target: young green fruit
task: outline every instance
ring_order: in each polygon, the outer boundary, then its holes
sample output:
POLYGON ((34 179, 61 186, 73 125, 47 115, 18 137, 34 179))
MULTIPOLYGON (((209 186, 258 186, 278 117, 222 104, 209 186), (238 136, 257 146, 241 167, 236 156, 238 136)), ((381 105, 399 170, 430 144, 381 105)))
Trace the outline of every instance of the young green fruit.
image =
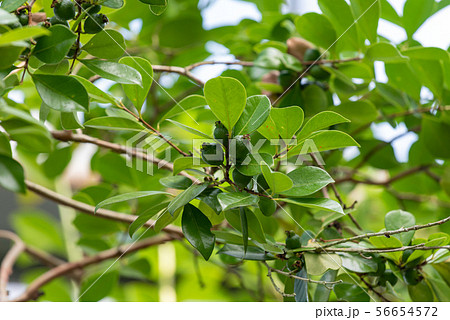
POLYGON ((415 285, 419 283, 420 281, 420 275, 417 269, 407 269, 402 271, 403 278, 406 284, 409 285, 415 285))
POLYGON ((108 21, 106 15, 102 14, 92 14, 85 20, 84 25, 84 29, 85 33, 92 34, 98 33, 98 32, 102 31, 108 21))
POLYGON ((73 2, 69 0, 54 0, 52 4, 54 13, 59 19, 64 20, 69 20, 73 19, 76 13, 75 6, 73 2))
POLYGON ((321 57, 319 50, 315 49, 307 49, 304 55, 304 61, 308 62, 309 61, 315 61, 321 57))
POLYGON ((258 204, 261 211, 265 216, 270 216, 274 214, 277 208, 277 204, 276 201, 266 197, 261 197, 263 196, 259 197, 259 202, 258 204))
POLYGON ((49 19, 49 23, 53 26, 54 25, 63 25, 67 27, 69 27, 69 23, 65 20, 60 19, 59 17, 55 15, 56 16, 54 16, 49 19))
POLYGON ((29 20, 29 16, 24 12, 22 12, 18 15, 19 23, 23 26, 29 25, 28 24, 29 20))
POLYGON ((102 6, 100 5, 93 5, 90 3, 84 3, 81 5, 84 10, 88 11, 89 14, 93 14, 98 13, 101 9, 102 6))
POLYGON ((383 277, 386 281, 390 282, 392 286, 395 286, 398 280, 397 275, 396 277, 392 270, 388 269, 389 270, 385 270, 383 277))
POLYGON ((283 88, 287 88, 293 84, 296 81, 297 77, 296 73, 293 72, 288 70, 281 70, 278 79, 280 84, 283 88))
POLYGON ((228 134, 228 130, 225 127, 221 122, 222 121, 219 121, 215 122, 215 128, 213 134, 214 138, 220 141, 226 142, 224 141, 229 138, 228 134))
POLYGON ((290 250, 296 249, 301 247, 301 237, 293 232, 293 231, 286 231, 287 237, 285 241, 286 243, 286 248, 290 250))
POLYGON ((324 81, 329 79, 328 78, 330 77, 330 74, 320 66, 318 65, 313 65, 309 70, 309 74, 316 79, 320 81, 324 81))
POLYGON ((220 144, 214 143, 203 143, 201 149, 201 157, 203 161, 211 165, 216 166, 222 165, 224 161, 224 155, 223 150, 220 144))
POLYGON ((234 169, 232 173, 232 177, 235 184, 242 188, 245 188, 250 182, 252 178, 251 176, 246 176, 242 174, 236 169, 234 169))

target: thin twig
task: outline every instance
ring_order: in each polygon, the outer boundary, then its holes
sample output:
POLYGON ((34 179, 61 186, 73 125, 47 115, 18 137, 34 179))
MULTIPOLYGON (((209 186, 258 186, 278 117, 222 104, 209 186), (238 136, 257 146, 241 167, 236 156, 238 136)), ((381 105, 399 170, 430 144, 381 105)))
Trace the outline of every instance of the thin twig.
POLYGON ((145 248, 162 244, 169 241, 179 239, 179 237, 171 235, 161 235, 142 240, 132 245, 125 245, 107 250, 101 252, 93 256, 87 257, 81 260, 73 262, 69 262, 58 266, 48 271, 33 281, 27 288, 24 293, 14 300, 16 302, 21 302, 38 299, 39 295, 39 291, 42 286, 61 276, 69 273, 75 270, 82 269, 88 266, 99 263, 106 260, 121 256, 125 254, 129 254, 145 248))

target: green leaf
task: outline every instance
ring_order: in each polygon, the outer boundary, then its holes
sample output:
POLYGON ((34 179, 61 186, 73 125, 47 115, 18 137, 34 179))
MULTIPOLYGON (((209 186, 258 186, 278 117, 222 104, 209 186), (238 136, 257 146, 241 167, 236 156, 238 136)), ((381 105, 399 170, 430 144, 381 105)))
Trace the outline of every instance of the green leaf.
POLYGON ((127 193, 115 196, 114 196, 98 203, 95 208, 94 213, 100 208, 112 204, 140 198, 145 197, 156 195, 169 195, 171 194, 163 191, 138 191, 136 192, 127 193))
POLYGON ((284 173, 278 172, 273 172, 267 164, 263 163, 261 165, 261 169, 262 173, 270 188, 273 194, 279 193, 288 190, 292 188, 293 184, 292 180, 286 175, 284 173))
POLYGON ((294 106, 289 107, 277 108, 273 108, 270 112, 270 116, 274 122, 280 135, 282 139, 288 139, 292 138, 294 134, 298 131, 301 126, 303 122, 304 116, 304 112, 300 107, 294 106))
POLYGON ((0 70, 2 70, 11 67, 12 64, 16 62, 23 50, 27 47, 27 43, 25 42, 16 42, 8 46, 0 46, 0 56, 2 57, 0 60, 0 70))
POLYGON ((360 285, 347 283, 339 283, 334 286, 333 290, 335 293, 338 300, 342 300, 350 302, 368 302, 370 301, 370 297, 366 292, 360 285))
POLYGON ((305 262, 308 274, 313 275, 321 275, 325 273, 328 269, 337 270, 342 266, 341 258, 336 254, 332 254, 324 253, 326 254, 304 252, 305 262))
POLYGON ((365 100, 361 100, 359 101, 352 101, 344 102, 334 108, 334 110, 340 114, 344 117, 348 119, 353 123, 362 124, 366 124, 371 122, 378 118, 378 112, 375 106, 372 102, 365 100))
POLYGON ((168 121, 174 124, 180 128, 188 132, 203 138, 209 139, 213 139, 212 137, 198 130, 183 124, 171 119, 166 119, 166 121, 168 121))
POLYGON ((36 74, 32 76, 32 78, 35 84, 37 90, 43 102, 48 106, 53 109, 63 112, 83 111, 86 112, 89 110, 89 97, 87 91, 79 81, 73 77, 62 75, 52 75, 36 74))
POLYGON ((443 89, 444 77, 443 73, 442 64, 440 61, 431 60, 415 59, 411 59, 411 65, 413 70, 417 77, 421 80, 422 84, 429 88, 437 99, 442 99, 443 95, 443 89))
MULTIPOLYGON (((247 229, 248 235, 252 240, 256 240, 260 243, 267 243, 266 238, 261 223, 255 214, 250 209, 243 207, 239 207, 246 211, 245 212, 246 219, 247 225, 247 229)), ((225 216, 228 222, 234 228, 244 234, 242 230, 241 214, 240 211, 234 210, 230 210, 225 213, 225 216)))
POLYGON ((71 31, 66 27, 61 25, 54 25, 48 29, 51 33, 50 35, 42 37, 38 39, 33 51, 33 55, 37 57, 41 61, 45 63, 55 64, 59 62, 64 59, 66 55, 69 51, 73 44, 76 39, 76 34, 71 31))
POLYGON ((259 133, 269 140, 274 139, 279 139, 279 133, 277 129, 277 127, 275 123, 269 113, 269 117, 266 120, 258 130, 259 133))
POLYGON ((12 42, 30 39, 30 38, 34 38, 45 35, 49 35, 50 31, 46 29, 39 26, 33 26, 29 27, 25 27, 12 30, 1 35, 0 36, 0 45, 4 45, 12 42))
POLYGON ((333 200, 326 198, 303 198, 295 199, 285 198, 276 199, 274 200, 282 201, 293 204, 309 208, 335 212, 339 213, 344 214, 343 210, 340 204, 333 200))
POLYGON ((408 288, 408 292, 412 301, 415 302, 432 302, 434 301, 434 297, 432 289, 431 289, 426 280, 422 280, 417 284, 413 286, 409 285, 407 286, 408 288))
POLYGON ((403 22, 403 26, 408 36, 408 38, 412 38, 413 35, 419 28, 434 12, 435 0, 407 0, 404 5, 402 18, 403 22))
MULTIPOLYGON (((15 141, 22 147, 26 149, 31 152, 44 153, 51 152, 52 148, 52 141, 48 131, 44 130, 40 127, 36 126, 23 126, 12 129, 6 129, 10 137, 10 139, 15 141)), ((5 127, 7 123, 2 123, 3 127, 5 127)))
MULTIPOLYGON (((385 224, 386 230, 395 230, 403 228, 407 228, 415 225, 415 217, 411 213, 401 210, 395 210, 387 213, 385 217, 385 224)), ((412 239, 414 235, 414 231, 410 231, 408 232, 392 235, 401 241, 404 246, 408 245, 412 239)))
POLYGON ((178 209, 184 206, 194 199, 195 198, 206 189, 208 185, 206 184, 194 184, 185 190, 174 198, 170 203, 168 207, 168 212, 173 215, 178 209))
POLYGON ((179 101, 172 109, 171 109, 165 114, 164 115, 159 122, 160 123, 167 119, 188 111, 188 110, 196 108, 203 107, 207 105, 206 98, 205 100, 204 96, 198 95, 191 95, 179 101))
POLYGON ((124 0, 107 0, 103 2, 102 3, 103 6, 115 9, 119 9, 119 8, 123 7, 124 3, 124 0))
POLYGON ((155 215, 166 208, 168 204, 168 202, 163 202, 145 210, 144 212, 140 213, 138 217, 130 224, 128 231, 130 237, 132 237, 136 231, 140 228, 150 219, 155 215))
POLYGON ((97 129, 104 130, 125 130, 136 131, 140 132, 146 129, 140 123, 127 118, 117 117, 106 116, 104 117, 100 117, 88 120, 84 125, 84 126, 97 129))
POLYGON ((355 19, 348 4, 347 4, 345 0, 319 0, 318 3, 321 10, 325 15, 329 18, 333 25, 339 38, 337 45, 355 51, 359 50, 359 38, 357 29, 354 23, 355 19))
POLYGON ((402 25, 402 20, 395 9, 391 5, 388 0, 380 0, 381 6, 381 18, 400 26, 402 25))
POLYGON ((449 53, 446 51, 440 48, 434 47, 412 47, 402 51, 402 54, 412 59, 433 60, 437 60, 448 61, 449 59, 449 53))
POLYGON ((104 30, 94 35, 82 48, 84 50, 90 54, 96 57, 104 59, 113 59, 118 58, 122 56, 126 47, 124 38, 121 33, 115 30, 109 29, 108 30, 104 30))
MULTIPOLYGON (((0 6, 1 8, 2 9, 6 11, 9 12, 13 11, 17 9, 23 4, 27 1, 23 0, 4 0, 4 2, 3 0, 0 6)), ((3 18, 2 16, 1 18, 3 18)))
POLYGON ((42 164, 42 168, 46 176, 50 178, 54 178, 62 174, 71 160, 72 154, 71 147, 65 147, 63 148, 57 149, 50 153, 47 159, 42 164))
MULTIPOLYGON (((328 286, 318 285, 315 292, 313 301, 316 302, 328 302, 331 290, 326 287, 328 286)), ((331 270, 326 271, 320 279, 320 281, 324 281, 329 282, 335 281, 337 273, 337 271, 335 270, 329 269, 331 270)))
POLYGON ((330 175, 324 170, 320 168, 313 166, 305 166, 296 169, 288 173, 287 175, 293 182, 293 187, 288 190, 281 192, 281 194, 290 197, 301 197, 305 196, 310 195, 320 190, 329 184, 334 182, 330 175))
POLYGON ((247 212, 243 207, 239 207, 240 225, 240 231, 242 232, 243 244, 244 250, 244 254, 247 250, 248 246, 249 228, 249 224, 247 220, 247 212))
POLYGON ((182 215, 182 227, 183 233, 192 246, 198 250, 201 253, 205 260, 208 260, 212 253, 214 249, 215 241, 215 235, 211 232, 212 224, 204 214, 199 210, 195 207, 189 204, 186 204, 182 215))
POLYGON ((249 246, 245 252, 244 247, 239 245, 230 244, 226 244, 218 253, 228 255, 236 258, 245 260, 262 261, 271 260, 275 259, 274 255, 266 252, 262 249, 257 247, 249 246))
POLYGON ((101 90, 98 87, 88 80, 82 77, 75 75, 70 76, 75 78, 83 85, 91 99, 101 103, 110 103, 116 105, 118 104, 118 101, 110 94, 101 90))
MULTIPOLYGON (((377 248, 398 248, 402 247, 402 242, 396 238, 392 237, 388 238, 384 236, 376 236, 378 237, 373 237, 369 239, 372 244, 377 248)), ((388 253, 381 253, 380 255, 384 256, 392 260, 398 265, 400 264, 403 252, 390 252, 388 253)))
POLYGON ((396 62, 406 62, 408 59, 408 57, 402 56, 398 49, 388 43, 384 42, 379 42, 381 43, 376 43, 370 46, 367 50, 365 57, 373 62, 373 61, 396 62))
POLYGON ((133 84, 129 85, 124 84, 122 85, 127 96, 131 101, 140 113, 140 111, 146 99, 153 81, 153 70, 151 65, 149 61, 143 58, 139 57, 134 57, 128 56, 119 60, 119 62, 133 68, 139 72, 142 77, 142 86, 133 84))
POLYGON ((270 166, 272 166, 274 162, 273 159, 272 155, 271 155, 267 153, 260 153, 258 154, 250 154, 250 162, 245 164, 237 165, 236 164, 236 169, 241 173, 244 175, 249 176, 253 176, 258 174, 261 173, 261 169, 260 162, 263 161, 270 166))
POLYGON ((245 108, 247 95, 244 87, 237 79, 226 77, 216 77, 206 82, 204 89, 205 98, 212 111, 228 130, 231 133, 233 128, 245 108))
POLYGON ((341 259, 343 267, 352 272, 359 273, 365 273, 376 272, 378 268, 377 262, 376 262, 372 260, 365 259, 360 256, 355 254, 345 253, 344 253, 339 254, 339 255, 341 259))
POLYGON ((340 123, 349 122, 349 120, 338 113, 331 111, 324 111, 315 115, 311 118, 308 121, 303 127, 297 137, 298 140, 300 141, 308 137, 310 134, 319 130, 325 129, 329 127, 340 123))
POLYGON ((26 188, 24 179, 24 171, 21 165, 16 161, 8 156, 4 155, 5 154, 0 154, 0 186, 1 186, 8 190, 15 192, 26 193, 26 188))
POLYGON ((129 66, 119 63, 107 61, 99 60, 80 60, 85 66, 93 72, 104 78, 123 84, 134 84, 142 86, 142 77, 140 73, 135 69, 129 66))
POLYGON ((422 128, 420 134, 420 138, 428 151, 433 156, 438 158, 450 159, 450 149, 449 145, 450 137, 450 125, 433 116, 427 116, 423 115, 422 118, 422 128))
POLYGON ((108 296, 113 289, 117 284, 119 279, 119 275, 117 271, 107 271, 93 274, 83 281, 81 285, 79 301, 84 302, 93 302, 98 301, 108 296))
POLYGON ((168 0, 140 0, 141 2, 149 4, 150 10, 152 13, 158 16, 165 12, 166 9, 168 4, 168 0))
POLYGON ((259 199, 257 196, 244 192, 232 192, 230 193, 221 193, 216 196, 221 206, 223 211, 230 210, 228 209, 239 207, 244 207, 258 204, 259 199))
MULTIPOLYGON (((296 278, 294 282, 294 286, 295 300, 297 302, 308 302, 308 281, 301 280, 296 278)), ((298 277, 307 278, 307 273, 306 268, 302 268, 296 275, 298 277)))
POLYGON ((0 155, 4 155, 7 156, 12 157, 12 153, 11 148, 10 141, 6 134, 4 132, 0 132, 0 155))
POLYGON ((169 176, 167 177, 161 178, 159 181, 162 185, 168 188, 181 189, 183 190, 189 188, 192 184, 192 180, 184 176, 169 176))
POLYGON ((351 6, 355 17, 360 17, 358 20, 358 24, 368 40, 372 43, 377 42, 377 34, 378 22, 380 18, 381 5, 380 1, 366 0, 351 0, 351 6))
POLYGON ((271 105, 270 101, 267 96, 263 95, 259 95, 255 96, 247 97, 247 102, 242 114, 236 124, 234 130, 234 136, 241 135, 250 134, 257 130, 266 120, 269 115, 271 105))
MULTIPOLYGON (((85 127, 81 124, 76 112, 61 112, 61 127, 65 130, 73 130, 85 127)), ((45 105, 44 102, 43 105, 45 105)), ((42 109, 42 104, 41 107, 42 109)))
POLYGON ((327 49, 333 45, 337 38, 335 29, 327 17, 321 14, 310 12, 304 14, 297 18, 295 22, 297 30, 302 37, 307 40, 325 49, 327 49))
POLYGON ((188 169, 196 167, 210 167, 211 165, 204 162, 202 159, 193 157, 181 157, 183 158, 178 158, 173 162, 174 167, 173 171, 173 175, 176 175, 182 171, 188 169))
POLYGON ((320 152, 354 146, 360 147, 360 145, 349 135, 343 132, 334 130, 329 130, 325 131, 320 131, 311 136, 307 139, 303 141, 293 148, 288 152, 288 156, 298 155, 305 154, 313 152, 320 152))
POLYGON ((157 233, 159 232, 164 228, 175 221, 183 210, 184 207, 180 207, 179 209, 175 211, 173 215, 171 214, 170 214, 168 210, 164 210, 158 217, 154 225, 154 229, 157 233))

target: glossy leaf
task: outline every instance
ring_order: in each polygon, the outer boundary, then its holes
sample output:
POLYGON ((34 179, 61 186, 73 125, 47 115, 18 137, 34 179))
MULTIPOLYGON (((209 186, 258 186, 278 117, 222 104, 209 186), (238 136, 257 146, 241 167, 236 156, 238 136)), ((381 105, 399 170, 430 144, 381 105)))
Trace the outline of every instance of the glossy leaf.
MULTIPOLYGON (((298 302, 308 302, 308 282, 296 278, 294 281, 294 285, 295 301, 298 302)), ((307 273, 306 268, 302 268, 296 275, 297 277, 306 278, 307 278, 307 273)))
POLYGON ((212 139, 212 137, 198 130, 183 124, 171 119, 167 119, 165 120, 190 133, 200 137, 208 139, 212 139))
POLYGON ((134 84, 142 87, 142 77, 140 73, 135 69, 131 67, 124 64, 114 62, 99 60, 80 60, 85 66, 93 72, 104 78, 123 84, 134 84))
POLYGON ((181 171, 197 167, 208 167, 212 165, 205 163, 202 159, 193 157, 182 157, 176 159, 173 164, 174 164, 173 175, 178 175, 181 171))
POLYGON ((191 114, 187 111, 189 110, 197 108, 206 106, 207 104, 206 100, 203 96, 197 95, 191 95, 187 97, 176 103, 176 105, 165 114, 164 115, 159 122, 161 123, 163 121, 169 118, 171 118, 180 114, 184 113, 191 114))
POLYGON ((293 187, 288 190, 281 192, 281 194, 290 197, 301 197, 313 194, 318 191, 325 187, 329 184, 334 182, 330 175, 324 170, 320 168, 312 166, 305 166, 296 169, 288 173, 287 175, 293 182, 293 187))
POLYGON ((296 199, 286 198, 281 198, 276 200, 287 202, 292 204, 301 206, 309 208, 335 212, 339 213, 344 214, 343 210, 340 204, 333 200, 326 198, 300 198, 296 199))
POLYGON ((51 108, 62 112, 83 111, 89 111, 89 98, 86 90, 80 82, 73 77, 61 75, 45 75, 41 74, 39 75, 33 75, 33 80, 37 90, 43 102, 51 108))
POLYGON ((327 50, 337 39, 336 32, 333 26, 327 17, 318 13, 310 12, 302 15, 296 19, 296 26, 297 30, 302 37, 307 40, 327 50))
POLYGON ((114 59, 122 56, 126 47, 124 38, 120 32, 111 29, 107 29, 100 32, 95 35, 81 48, 90 54, 96 57, 106 59, 114 59))
POLYGON ((182 227, 183 233, 192 246, 198 250, 201 253, 205 260, 208 260, 212 253, 214 248, 215 240, 215 235, 211 231, 212 226, 211 223, 205 215, 199 210, 195 207, 189 204, 186 204, 182 216, 182 227))
POLYGON ((102 201, 96 205, 94 213, 99 209, 105 206, 116 203, 140 198, 145 197, 157 195, 170 195, 169 193, 161 191, 138 191, 136 192, 126 193, 109 198, 103 201, 102 201))
POLYGON ((372 61, 396 62, 404 62, 408 60, 408 58, 401 55, 399 51, 395 47, 388 43, 382 42, 371 45, 366 52, 366 57, 372 61))
POLYGON ((273 165, 273 156, 267 153, 260 153, 258 154, 250 154, 250 162, 244 164, 238 165, 236 165, 237 170, 244 175, 249 176, 253 176, 258 174, 261 173, 261 169, 260 162, 262 161, 271 166, 273 165))
POLYGON ((244 86, 237 80, 233 78, 223 77, 216 77, 205 83, 204 91, 206 100, 212 111, 228 130, 230 132, 232 131, 233 127, 237 122, 245 107, 247 95, 244 86))
POLYGON ((64 59, 66 55, 69 51, 73 44, 76 39, 76 34, 71 31, 66 27, 61 25, 55 25, 49 28, 51 35, 44 36, 38 39, 35 47, 33 51, 33 55, 43 62, 48 63, 57 63, 64 59))
POLYGON ((275 259, 274 255, 266 252, 264 250, 257 247, 249 246, 245 252, 244 247, 239 245, 230 244, 226 244, 218 253, 228 255, 240 259, 250 260, 257 261, 262 261, 271 260, 275 259))
POLYGON ((246 105, 240 117, 235 126, 234 131, 234 135, 241 135, 250 134, 257 130, 266 120, 269 115, 271 105, 270 101, 267 96, 263 95, 258 95, 256 96, 252 96, 247 98, 246 105))
POLYGON ((0 154, 0 186, 8 190, 15 192, 25 193, 26 189, 24 178, 24 171, 22 167, 18 162, 6 155, 0 154))
POLYGON ((178 195, 172 200, 168 206, 168 212, 173 215, 178 209, 186 205, 206 189, 208 185, 206 184, 194 184, 188 188, 178 195))
POLYGON ((338 299, 350 302, 368 302, 370 301, 370 297, 364 289, 360 286, 356 284, 344 283, 339 283, 341 284, 336 284, 333 289, 338 299))
MULTIPOLYGON (((415 225, 415 217, 411 213, 401 210, 394 210, 396 211, 391 211, 386 214, 385 219, 385 224, 386 230, 395 230, 403 228, 407 228, 415 225)), ((403 233, 392 235, 401 241, 404 246, 409 244, 414 235, 414 231, 411 231, 403 233)))
POLYGON ((329 127, 337 124, 351 121, 346 118, 338 113, 331 111, 324 111, 315 115, 307 121, 299 133, 297 139, 302 140, 306 138, 311 134, 315 132, 329 127))
POLYGON ((138 122, 126 118, 106 116, 107 117, 100 117, 89 120, 84 124, 87 127, 104 130, 127 130, 136 131, 140 132, 145 130, 145 127, 138 122))
POLYGON ((340 257, 336 254, 329 254, 327 253, 323 254, 309 253, 305 252, 304 255, 306 265, 308 274, 313 275, 320 275, 324 274, 327 270, 331 269, 333 270, 337 270, 341 267, 342 263, 340 257))
POLYGON ((279 193, 288 190, 293 187, 293 183, 292 181, 288 176, 281 172, 273 172, 267 164, 263 163, 262 165, 261 163, 261 169, 262 173, 270 188, 273 194, 279 193))
POLYGON ((292 138, 294 134, 298 131, 301 126, 303 122, 304 117, 304 113, 301 108, 296 106, 291 106, 293 107, 274 108, 270 111, 270 115, 276 126, 277 130, 280 135, 282 139, 288 139, 292 138))
POLYGON ((222 193, 218 194, 217 198, 221 206, 223 211, 228 210, 232 208, 243 207, 254 205, 258 203, 258 197, 254 195, 244 192, 232 192, 228 193, 222 193))
POLYGON ((39 26, 34 26, 32 27, 28 27, 16 29, 10 31, 1 35, 0 38, 0 45, 10 44, 9 43, 28 39, 32 38, 36 38, 45 35, 49 35, 50 31, 46 29, 39 26))
POLYGON ((119 60, 119 62, 133 68, 139 72, 142 78, 142 85, 132 84, 124 84, 122 85, 127 96, 131 101, 136 108, 136 109, 140 111, 146 99, 153 81, 153 70, 151 65, 149 61, 143 58, 139 57, 134 57, 128 56, 119 60))
POLYGON ((377 32, 378 24, 380 17, 381 5, 379 0, 375 2, 371 0, 351 0, 350 2, 355 17, 360 17, 358 20, 358 24, 363 32, 366 38, 372 43, 376 42, 377 38, 377 32))

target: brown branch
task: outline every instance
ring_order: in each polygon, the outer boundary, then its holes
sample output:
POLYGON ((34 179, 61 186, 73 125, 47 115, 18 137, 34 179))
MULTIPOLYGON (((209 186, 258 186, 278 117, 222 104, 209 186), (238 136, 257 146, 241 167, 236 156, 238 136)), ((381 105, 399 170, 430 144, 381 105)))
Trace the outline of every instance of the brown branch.
POLYGON ((313 280, 314 279, 300 277, 290 273, 274 268, 270 267, 267 263, 268 262, 263 261, 263 264, 267 267, 269 271, 273 272, 292 278, 304 281, 311 283, 319 284, 327 286, 327 285, 331 285, 340 283, 344 282, 342 280, 327 282, 329 281, 313 280))
POLYGON ((321 248, 326 248, 337 245, 342 243, 355 241, 367 238, 378 236, 384 236, 388 237, 392 235, 406 232, 410 231, 414 231, 435 226, 444 224, 450 220, 450 214, 447 218, 437 221, 422 225, 417 225, 405 228, 401 228, 396 230, 392 230, 373 233, 369 233, 352 237, 331 242, 322 245, 321 248))
POLYGON ((0 266, 0 301, 6 301, 8 296, 7 287, 8 282, 9 278, 13 271, 13 267, 17 259, 20 255, 24 251, 26 246, 22 240, 18 236, 11 232, 4 230, 0 230, 0 237, 4 238, 8 238, 14 242, 13 246, 9 250, 4 257, 0 266))
POLYGON ((410 246, 382 248, 331 248, 322 246, 320 247, 304 247, 297 249, 293 250, 293 252, 307 252, 311 251, 317 253, 335 253, 339 252, 354 253, 360 253, 358 254, 367 253, 381 253, 398 252, 402 252, 408 250, 417 250, 422 251, 443 249, 450 250, 450 245, 442 246, 427 246, 426 247, 424 243, 410 246))
MULTIPOLYGON (((145 160, 145 161, 153 163, 159 167, 173 172, 173 164, 169 162, 162 160, 152 156, 147 153, 142 152, 134 148, 128 148, 122 145, 117 144, 106 141, 83 134, 79 133, 74 133, 71 131, 52 131, 51 133, 54 138, 58 140, 66 142, 70 141, 82 143, 88 143, 96 145, 100 147, 112 150, 114 152, 121 154, 126 154, 132 157, 145 160)), ((195 183, 198 183, 198 179, 184 172, 180 172, 179 174, 188 178, 195 183)))
POLYGON ((423 165, 417 167, 411 168, 400 173, 386 180, 382 181, 374 181, 370 179, 360 180, 355 178, 354 179, 352 175, 339 179, 337 179, 335 183, 351 182, 372 185, 376 185, 387 186, 396 181, 404 178, 410 175, 427 170, 430 166, 431 165, 423 165))
POLYGON ((25 292, 13 301, 18 302, 23 302, 37 299, 40 295, 39 291, 42 286, 61 276, 94 264, 97 264, 103 261, 135 252, 142 249, 162 244, 169 241, 179 239, 179 236, 169 235, 160 235, 151 238, 145 239, 130 245, 125 245, 107 250, 101 252, 93 256, 91 256, 75 262, 69 262, 58 266, 48 271, 33 281, 27 288, 25 292))
POLYGON ((204 82, 198 78, 189 71, 191 69, 175 66, 154 65, 152 65, 152 67, 153 71, 160 72, 165 72, 176 73, 185 76, 190 79, 194 81, 197 85, 204 86, 204 82))
MULTIPOLYGON (((64 196, 30 181, 26 180, 25 182, 28 189, 41 196, 57 203, 74 209, 81 212, 99 217, 128 224, 131 224, 138 217, 134 215, 126 214, 101 208, 94 213, 95 207, 72 199, 64 196)), ((183 234, 180 228, 175 226, 169 225, 162 229, 162 231, 182 238, 183 234)), ((143 225, 147 227, 154 227, 155 221, 150 219, 143 225)))

